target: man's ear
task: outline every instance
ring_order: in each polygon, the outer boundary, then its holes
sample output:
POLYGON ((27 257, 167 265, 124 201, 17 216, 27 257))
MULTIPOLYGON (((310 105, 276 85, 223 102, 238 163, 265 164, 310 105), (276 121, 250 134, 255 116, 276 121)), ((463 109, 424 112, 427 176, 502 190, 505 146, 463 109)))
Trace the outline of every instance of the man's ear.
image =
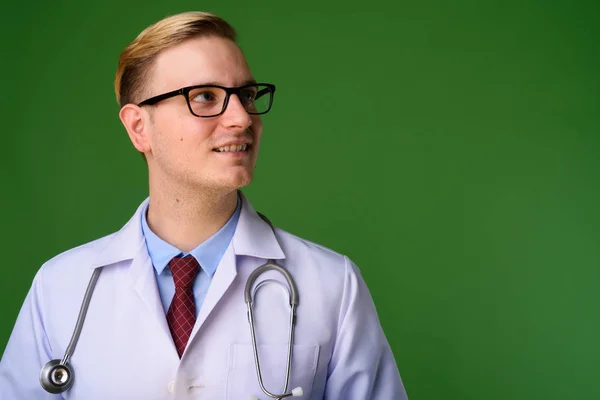
POLYGON ((119 117, 127 132, 134 147, 140 152, 145 153, 149 152, 151 148, 149 139, 147 135, 147 128, 142 109, 138 106, 133 104, 127 104, 122 107, 119 113, 119 117))

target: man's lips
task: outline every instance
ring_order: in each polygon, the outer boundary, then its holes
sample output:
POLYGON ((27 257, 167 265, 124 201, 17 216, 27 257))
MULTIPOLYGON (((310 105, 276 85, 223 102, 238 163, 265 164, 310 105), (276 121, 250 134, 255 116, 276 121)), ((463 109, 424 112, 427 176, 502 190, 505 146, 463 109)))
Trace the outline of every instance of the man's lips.
POLYGON ((240 138, 231 139, 223 142, 214 147, 212 151, 219 152, 243 152, 248 151, 251 147, 254 141, 250 138, 244 137, 238 137, 240 138))

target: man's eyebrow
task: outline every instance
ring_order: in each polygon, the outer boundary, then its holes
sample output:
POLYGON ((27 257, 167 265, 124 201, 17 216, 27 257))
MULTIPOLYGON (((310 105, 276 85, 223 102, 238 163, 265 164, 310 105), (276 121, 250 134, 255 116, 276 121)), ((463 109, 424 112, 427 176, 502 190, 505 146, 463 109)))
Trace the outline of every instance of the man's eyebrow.
MULTIPOLYGON (((215 81, 207 81, 209 82, 199 83, 196 85, 204 85, 221 86, 225 86, 215 81)), ((243 86, 257 83, 255 79, 249 79, 245 81, 239 86, 243 86)))

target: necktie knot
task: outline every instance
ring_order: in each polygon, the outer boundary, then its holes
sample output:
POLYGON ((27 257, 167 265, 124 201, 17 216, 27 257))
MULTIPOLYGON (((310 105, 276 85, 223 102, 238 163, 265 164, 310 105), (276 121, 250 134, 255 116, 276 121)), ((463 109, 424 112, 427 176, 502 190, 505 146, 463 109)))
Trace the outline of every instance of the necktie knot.
POLYGON ((169 267, 171 271, 176 289, 177 288, 188 288, 192 287, 195 278, 199 270, 199 262, 191 255, 184 257, 174 257, 169 263, 169 267))

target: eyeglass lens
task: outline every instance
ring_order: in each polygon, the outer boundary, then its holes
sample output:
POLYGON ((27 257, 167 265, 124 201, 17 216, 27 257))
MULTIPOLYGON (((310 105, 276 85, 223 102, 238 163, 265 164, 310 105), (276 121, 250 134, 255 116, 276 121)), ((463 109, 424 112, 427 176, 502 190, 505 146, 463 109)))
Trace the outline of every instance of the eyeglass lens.
MULTIPOLYGON (((195 115, 202 116, 211 116, 219 114, 223 109, 224 102, 227 96, 227 92, 223 89, 218 87, 203 87, 193 89, 189 91, 189 105, 195 115)), ((269 87, 261 85, 251 85, 243 88, 239 93, 239 100, 249 114, 260 114, 268 111, 271 101, 272 92, 269 87)))

